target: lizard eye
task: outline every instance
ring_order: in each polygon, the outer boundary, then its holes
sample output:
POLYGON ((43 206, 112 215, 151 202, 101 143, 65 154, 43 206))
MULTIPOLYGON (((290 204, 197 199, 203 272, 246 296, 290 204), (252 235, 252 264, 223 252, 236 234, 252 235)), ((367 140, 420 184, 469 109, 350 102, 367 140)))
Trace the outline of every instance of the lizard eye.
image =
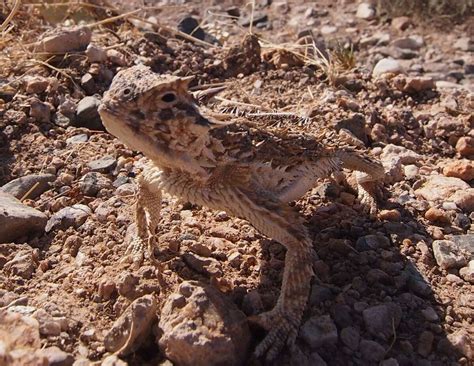
POLYGON ((166 103, 170 103, 176 100, 176 96, 175 94, 170 92, 165 94, 161 97, 161 100, 166 103))
POLYGON ((129 88, 127 88, 123 90, 123 95, 127 96, 131 94, 131 89, 129 88))

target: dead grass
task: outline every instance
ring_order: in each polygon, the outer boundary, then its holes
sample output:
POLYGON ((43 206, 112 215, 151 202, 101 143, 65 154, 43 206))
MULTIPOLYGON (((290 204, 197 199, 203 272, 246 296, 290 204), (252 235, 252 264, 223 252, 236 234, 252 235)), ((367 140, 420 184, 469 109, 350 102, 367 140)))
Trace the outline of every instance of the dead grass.
POLYGON ((379 13, 386 13, 391 16, 400 16, 404 15, 415 16, 423 20, 429 21, 442 19, 461 20, 474 14, 474 0, 378 0, 379 13))

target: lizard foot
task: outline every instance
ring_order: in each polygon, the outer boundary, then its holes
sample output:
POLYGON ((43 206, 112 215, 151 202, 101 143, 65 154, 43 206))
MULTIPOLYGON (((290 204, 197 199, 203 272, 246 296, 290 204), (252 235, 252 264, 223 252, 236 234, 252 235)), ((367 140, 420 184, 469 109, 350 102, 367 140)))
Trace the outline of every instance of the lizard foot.
POLYGON ((276 358, 283 348, 286 346, 293 348, 297 336, 300 323, 300 318, 293 315, 291 311, 285 311, 281 306, 277 306, 273 310, 257 315, 248 317, 249 321, 260 326, 269 332, 257 347, 254 353, 256 357, 260 357, 266 354, 266 361, 269 363, 276 358))
POLYGON ((136 269, 140 268, 145 260, 148 259, 153 265, 158 265, 158 261, 155 257, 154 252, 154 240, 151 235, 145 242, 142 238, 135 234, 129 244, 126 250, 124 258, 120 261, 123 263, 132 263, 132 268, 136 269))

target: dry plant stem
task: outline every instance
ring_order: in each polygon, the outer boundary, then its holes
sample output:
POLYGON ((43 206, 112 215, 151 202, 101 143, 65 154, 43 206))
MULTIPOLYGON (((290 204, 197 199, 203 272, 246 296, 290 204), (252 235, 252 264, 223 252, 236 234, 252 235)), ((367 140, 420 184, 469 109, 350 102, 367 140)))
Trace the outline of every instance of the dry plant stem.
POLYGON ((37 182, 21 197, 20 201, 23 202, 31 193, 39 184, 39 182, 37 182))
POLYGON ((79 87, 76 83, 72 77, 63 70, 57 68, 44 61, 35 59, 34 59, 30 61, 32 61, 36 63, 38 63, 47 67, 57 72, 71 80, 71 81, 75 86, 79 88, 79 87))
POLYGON ((251 34, 252 34, 253 26, 254 15, 255 5, 255 0, 252 0, 250 4, 251 4, 251 15, 249 27, 248 33, 251 34))
POLYGON ((0 26, 0 31, 3 32, 4 30, 13 18, 18 11, 19 8, 21 4, 21 0, 16 0, 13 7, 12 11, 10 13, 4 21, 0 26))
POLYGON ((86 25, 90 28, 108 23, 113 22, 120 19, 125 18, 131 17, 133 15, 141 11, 142 11, 142 9, 139 9, 132 11, 122 14, 112 17, 93 23, 86 25))
POLYGON ((265 107, 253 104, 240 102, 231 100, 216 96, 217 97, 214 97, 216 100, 224 102, 238 106, 248 107, 253 108, 257 110, 264 110, 270 112, 272 112, 272 110, 268 108, 265 108, 265 107))

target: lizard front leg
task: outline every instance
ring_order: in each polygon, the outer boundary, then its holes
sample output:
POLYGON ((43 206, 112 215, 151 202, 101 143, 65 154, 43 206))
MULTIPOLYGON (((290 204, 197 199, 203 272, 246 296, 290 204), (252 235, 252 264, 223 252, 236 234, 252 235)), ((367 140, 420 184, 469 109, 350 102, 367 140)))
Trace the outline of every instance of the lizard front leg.
POLYGON ((135 222, 137 232, 127 249, 125 260, 129 260, 130 256, 134 267, 140 267, 147 253, 150 260, 155 264, 154 251, 154 245, 156 237, 156 230, 160 220, 160 216, 162 193, 159 187, 149 174, 143 173, 137 177, 138 189, 138 198, 135 207, 135 222))

